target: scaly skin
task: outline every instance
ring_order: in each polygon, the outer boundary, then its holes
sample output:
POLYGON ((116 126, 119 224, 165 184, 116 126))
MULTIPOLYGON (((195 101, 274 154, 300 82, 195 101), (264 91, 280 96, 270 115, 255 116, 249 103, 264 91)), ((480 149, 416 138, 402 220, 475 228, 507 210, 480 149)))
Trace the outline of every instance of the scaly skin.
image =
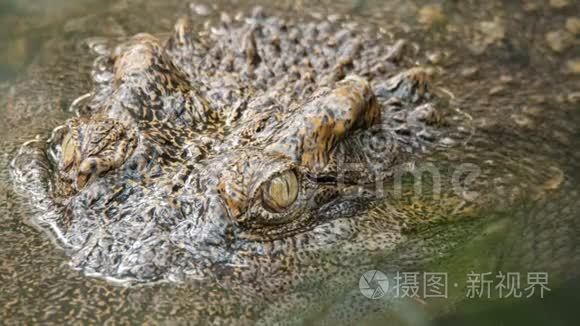
MULTIPOLYGON (((440 117, 428 89, 428 74, 416 67, 397 74, 377 72, 372 78, 381 97, 377 97, 367 77, 360 77, 359 58, 380 50, 369 41, 364 45, 347 31, 331 32, 324 24, 313 28, 336 54, 336 63, 318 55, 316 49, 300 48, 294 39, 280 32, 283 20, 263 18, 259 24, 225 28, 233 34, 240 34, 242 53, 226 40, 195 39, 185 18, 177 22, 174 35, 164 42, 149 34, 138 34, 95 61, 95 87, 87 104, 79 108, 78 117, 55 129, 49 141, 24 144, 12 166, 17 184, 34 197, 38 207, 51 207, 37 223, 49 225, 58 240, 71 250, 74 266, 87 272, 121 280, 144 282, 183 278, 183 273, 204 276, 241 274, 244 278, 292 270, 299 253, 327 246, 342 238, 356 237, 360 222, 355 218, 372 204, 372 196, 362 186, 389 179, 400 164, 411 161, 436 144, 435 138, 446 130, 437 127, 440 117), (304 58, 291 80, 280 67, 302 54, 304 58), (292 245, 294 252, 281 252, 275 247, 292 245), (229 86, 208 87, 231 79, 236 81, 229 86), (312 64, 318 60, 330 61, 317 70, 312 64), (272 88, 278 72, 287 77, 272 88), (279 51, 280 60, 268 56, 268 51, 279 51), (200 70, 209 64, 214 70, 200 70)), ((372 240, 373 247, 391 248, 400 242, 402 225, 374 227, 388 231, 386 237, 372 240)))
MULTIPOLYGON (((173 35, 165 40, 142 33, 115 47, 109 47, 95 60, 93 72, 94 87, 87 101, 78 106, 78 115, 54 130, 48 141, 36 140, 24 144, 11 164, 15 184, 39 212, 34 221, 54 236, 71 257, 72 266, 91 275, 132 282, 215 280, 219 285, 265 301, 276 298, 263 321, 303 322, 310 312, 342 298, 345 291, 341 286, 375 265, 376 258, 390 257, 383 271, 417 268, 446 255, 483 227, 477 219, 424 231, 433 222, 463 213, 453 198, 438 204, 428 201, 426 206, 405 206, 393 199, 391 206, 368 189, 377 182, 390 183, 399 169, 440 149, 440 139, 462 140, 445 122, 462 123, 460 117, 444 110, 429 84, 429 69, 408 66, 401 58, 401 43, 386 50, 371 34, 321 23, 308 25, 293 24, 259 14, 243 25, 229 22, 194 35, 186 18, 178 20, 173 35), (319 280, 332 280, 314 289, 319 280), (428 209, 434 214, 421 214, 420 209, 428 209), (303 312, 293 320, 287 318, 297 312, 303 312)), ((235 306, 248 304, 214 295, 211 288, 201 290, 209 299, 196 298, 196 316, 211 323, 255 320, 262 306, 245 309, 235 306)), ((326 311, 332 320, 345 311, 339 307, 336 312, 326 311)))

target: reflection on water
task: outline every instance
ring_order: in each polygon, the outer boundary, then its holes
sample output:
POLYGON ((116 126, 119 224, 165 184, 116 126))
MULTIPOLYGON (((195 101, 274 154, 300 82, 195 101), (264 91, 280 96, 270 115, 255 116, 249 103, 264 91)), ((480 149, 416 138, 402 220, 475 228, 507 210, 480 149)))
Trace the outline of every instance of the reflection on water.
MULTIPOLYGON (((435 264, 432 268, 459 277, 472 271, 493 272, 534 267, 551 273, 555 280, 571 280, 554 286, 552 293, 545 299, 507 301, 497 300, 464 300, 465 288, 451 289, 448 300, 411 301, 399 310, 399 316, 387 315, 388 320, 404 324, 418 324, 417 316, 439 316, 435 324, 513 324, 571 324, 573 307, 569 303, 578 300, 578 265, 580 256, 577 187, 579 175, 579 85, 580 59, 577 52, 580 14, 580 4, 573 1, 402 1, 291 2, 263 3, 272 12, 322 19, 330 14, 347 15, 351 20, 381 31, 393 39, 404 38, 413 41, 423 56, 420 62, 434 67, 438 74, 437 84, 449 92, 450 102, 470 115, 479 131, 471 146, 458 153, 446 153, 456 162, 475 162, 490 172, 484 176, 493 182, 480 196, 488 198, 499 211, 489 215, 500 220, 516 221, 505 229, 502 222, 487 226, 453 256, 435 264)), ((0 1, 0 126, 0 319, 13 323, 81 318, 85 322, 114 321, 120 323, 155 321, 186 323, 200 317, 197 308, 211 296, 227 298, 228 308, 244 324, 271 312, 266 307, 271 303, 277 308, 297 303, 291 298, 282 297, 261 303, 239 291, 231 291, 209 281, 179 286, 167 284, 138 288, 122 288, 80 275, 66 266, 66 259, 43 235, 26 225, 26 204, 12 191, 7 172, 8 163, 18 145, 38 134, 45 134, 70 116, 66 109, 71 101, 90 87, 87 73, 92 60, 82 44, 89 37, 119 38, 141 32, 170 31, 176 17, 185 10, 192 12, 200 26, 207 19, 216 19, 222 10, 233 14, 251 7, 243 1, 228 3, 189 4, 178 1, 85 1, 0 1)), ((366 304, 357 294, 333 306, 366 304)), ((287 314, 308 310, 298 305, 287 314)), ((345 285, 358 291, 358 283, 345 285)), ((312 317, 314 325, 322 318, 312 317)), ((218 314, 224 307, 214 307, 218 314)), ((388 266, 383 260, 378 266, 388 266)))
POLYGON ((2 0, 0 4, 0 81, 14 78, 26 67, 41 48, 43 42, 63 30, 63 25, 67 18, 90 13, 98 13, 112 1, 100 1, 91 0, 71 1, 62 0, 42 1, 15 0, 2 0))

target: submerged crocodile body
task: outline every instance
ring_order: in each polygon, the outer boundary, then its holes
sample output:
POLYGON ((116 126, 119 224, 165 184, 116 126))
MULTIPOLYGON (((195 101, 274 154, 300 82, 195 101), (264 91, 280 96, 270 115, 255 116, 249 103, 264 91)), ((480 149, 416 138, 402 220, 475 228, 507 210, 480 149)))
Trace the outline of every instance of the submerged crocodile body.
MULTIPOLYGON (((464 114, 448 108, 429 82, 432 70, 418 66, 403 41, 386 44, 379 33, 363 30, 355 25, 330 23, 328 21, 304 23, 269 17, 258 11, 244 20, 225 15, 219 24, 196 32, 186 17, 179 20, 171 36, 139 34, 118 44, 102 40, 89 44, 97 56, 92 71, 93 89, 71 105, 76 114, 51 134, 23 144, 12 162, 13 183, 35 209, 34 222, 53 237, 71 259, 71 265, 87 274, 135 284, 159 281, 191 282, 214 279, 222 288, 240 290, 243 301, 215 295, 212 288, 193 301, 200 320, 216 323, 239 321, 243 325, 259 317, 266 321, 293 321, 290 315, 310 309, 333 313, 323 305, 349 296, 347 287, 356 287, 359 275, 374 266, 378 256, 383 271, 413 270, 443 256, 483 229, 476 218, 430 228, 442 216, 422 212, 440 207, 405 206, 400 196, 391 200, 383 191, 397 183, 397 177, 414 169, 414 163, 440 150, 445 151, 472 135, 464 114), (260 305, 271 305, 273 318, 261 316, 262 307, 251 299, 260 298, 260 305)), ((355 311, 350 318, 357 320, 369 301, 362 300, 357 288, 354 308, 337 306, 337 319, 344 311, 355 311)), ((456 213, 466 207, 465 201, 429 201, 432 206, 443 206, 440 211, 456 213)), ((296 316, 298 323, 309 317, 296 316)))

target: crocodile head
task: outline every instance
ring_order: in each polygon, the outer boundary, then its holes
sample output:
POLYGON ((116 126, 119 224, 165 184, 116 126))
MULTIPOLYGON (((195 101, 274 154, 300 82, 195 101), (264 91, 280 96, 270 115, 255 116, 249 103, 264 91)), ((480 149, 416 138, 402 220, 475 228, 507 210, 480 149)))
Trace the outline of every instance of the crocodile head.
POLYGON ((440 125, 441 116, 429 88, 429 71, 421 68, 398 69, 400 43, 387 51, 369 35, 351 30, 334 30, 325 24, 287 26, 282 19, 265 18, 239 26, 225 23, 211 34, 193 34, 186 18, 179 21, 172 36, 165 40, 142 33, 98 56, 93 72, 94 88, 76 111, 77 115, 55 129, 48 141, 38 140, 25 143, 14 160, 12 173, 19 188, 28 195, 39 212, 35 222, 52 233, 67 250, 75 267, 104 277, 142 282, 165 279, 180 280, 190 277, 235 276, 250 280, 261 275, 292 274, 313 255, 341 248, 352 257, 363 251, 392 249, 403 240, 404 223, 389 213, 381 217, 368 214, 384 184, 400 169, 435 145, 445 131, 440 125), (391 65, 369 71, 368 64, 373 62, 391 65))

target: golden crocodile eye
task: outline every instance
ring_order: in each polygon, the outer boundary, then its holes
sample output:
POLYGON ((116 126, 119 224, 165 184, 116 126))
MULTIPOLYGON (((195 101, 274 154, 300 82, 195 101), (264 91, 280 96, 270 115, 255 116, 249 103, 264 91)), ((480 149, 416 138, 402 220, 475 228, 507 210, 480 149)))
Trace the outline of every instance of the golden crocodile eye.
POLYGON ((264 207, 270 211, 277 213, 284 211, 287 208, 294 203, 298 195, 298 188, 299 186, 297 177, 294 171, 289 170, 275 176, 266 184, 262 190, 262 200, 264 207))
POLYGON ((75 160, 76 158, 76 150, 74 142, 69 132, 64 138, 63 142, 62 143, 62 158, 63 168, 68 169, 75 160))

